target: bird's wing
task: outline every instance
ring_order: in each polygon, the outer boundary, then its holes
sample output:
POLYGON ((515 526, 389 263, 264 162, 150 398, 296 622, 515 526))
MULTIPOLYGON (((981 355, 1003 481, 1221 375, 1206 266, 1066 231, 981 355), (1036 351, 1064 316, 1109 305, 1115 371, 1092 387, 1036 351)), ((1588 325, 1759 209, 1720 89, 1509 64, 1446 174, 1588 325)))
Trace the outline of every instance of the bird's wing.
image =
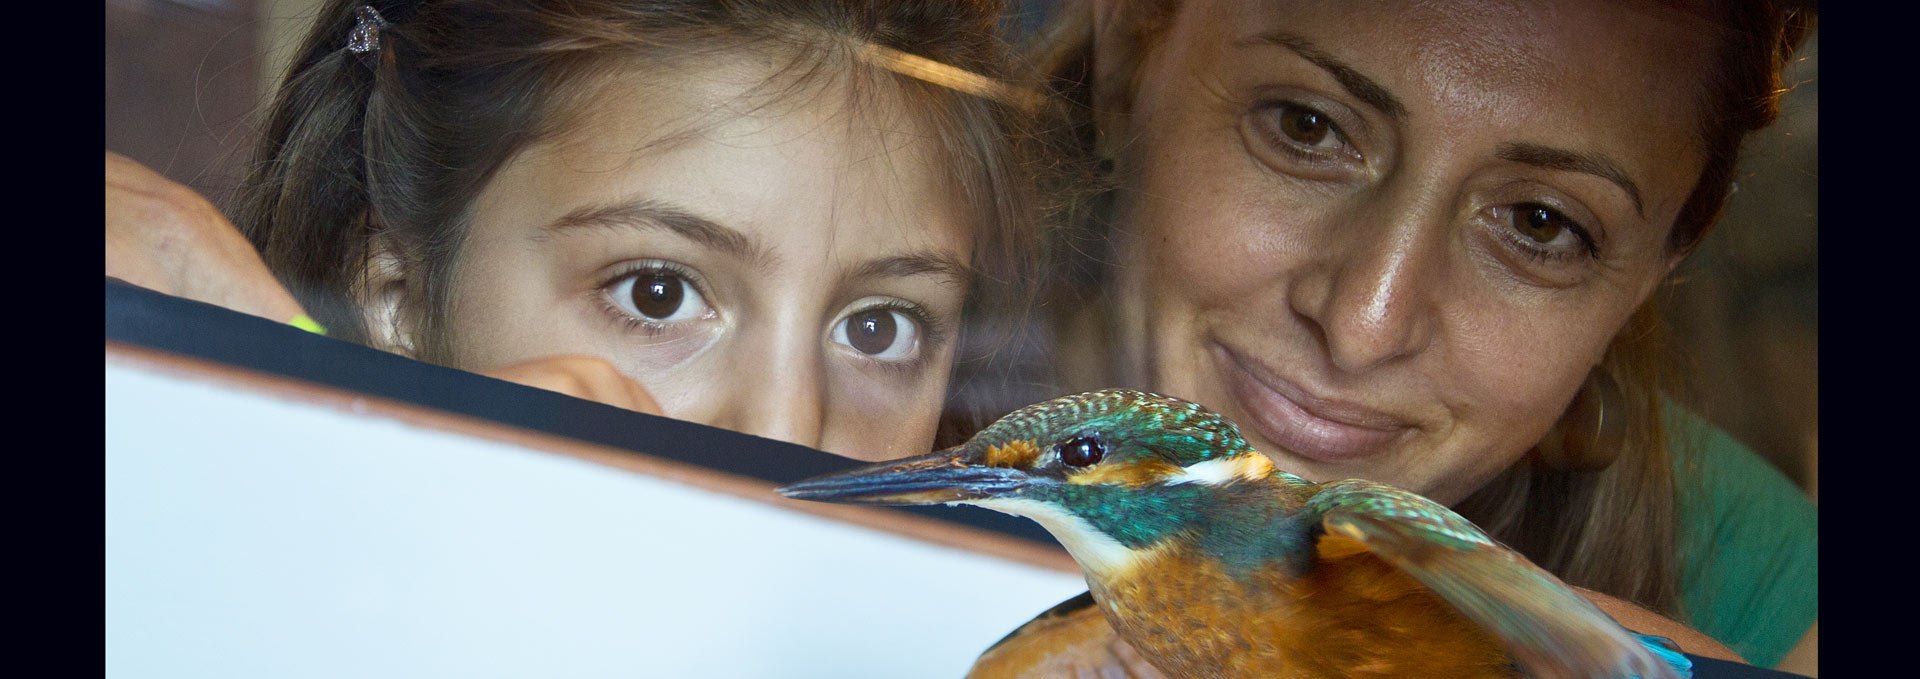
POLYGON ((1031 620, 1004 636, 987 649, 984 653, 989 653, 1019 638, 1040 634, 1063 619, 1075 616, 1090 615, 1094 617, 1102 617, 1089 590, 1070 598, 1037 615, 1031 620))
POLYGON ((1090 593, 1083 593, 1042 613, 997 642, 980 656, 967 674, 968 679, 1051 679, 1059 677, 1126 677, 1130 679, 1165 679, 1163 675, 1142 659, 1123 655, 1119 638, 1095 604, 1090 593))
POLYGON ((1318 515, 1327 534, 1351 539, 1420 582, 1500 639, 1527 675, 1542 679, 1605 677, 1676 678, 1690 676, 1685 658, 1674 653, 1674 664, 1656 655, 1628 630, 1551 574, 1486 536, 1478 527, 1442 505, 1396 488, 1355 479, 1326 484, 1307 504, 1318 515))

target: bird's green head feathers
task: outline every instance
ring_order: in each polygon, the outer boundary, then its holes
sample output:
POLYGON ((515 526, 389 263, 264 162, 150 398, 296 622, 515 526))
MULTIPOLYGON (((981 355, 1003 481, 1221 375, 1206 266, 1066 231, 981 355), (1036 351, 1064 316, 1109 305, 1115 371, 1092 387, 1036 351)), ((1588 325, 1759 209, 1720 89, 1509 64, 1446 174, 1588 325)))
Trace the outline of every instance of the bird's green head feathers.
MULTIPOLYGON (((1034 470, 1057 465, 1070 474, 1099 467, 1109 472, 1122 467, 1151 467, 1177 474, 1177 469, 1254 452, 1233 423, 1196 403, 1139 391, 1118 389, 1085 393, 1042 402, 1011 413, 978 433, 966 446, 981 453, 983 463, 994 466, 1023 466, 1034 470), (1088 454, 1098 450, 1100 459, 1088 461, 1088 454)), ((1130 476, 1144 480, 1152 475, 1143 473, 1130 476)))

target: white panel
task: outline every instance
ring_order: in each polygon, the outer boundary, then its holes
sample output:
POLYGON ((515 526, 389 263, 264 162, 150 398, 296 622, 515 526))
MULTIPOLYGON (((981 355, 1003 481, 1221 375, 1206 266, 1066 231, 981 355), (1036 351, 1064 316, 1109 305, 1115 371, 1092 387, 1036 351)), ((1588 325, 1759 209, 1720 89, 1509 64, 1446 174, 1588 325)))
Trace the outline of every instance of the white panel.
POLYGON ((1079 577, 928 544, 569 458, 108 361, 106 372, 106 664, 109 675, 150 677, 537 676, 903 677, 958 676, 981 650, 1022 621, 1085 588, 1079 577))

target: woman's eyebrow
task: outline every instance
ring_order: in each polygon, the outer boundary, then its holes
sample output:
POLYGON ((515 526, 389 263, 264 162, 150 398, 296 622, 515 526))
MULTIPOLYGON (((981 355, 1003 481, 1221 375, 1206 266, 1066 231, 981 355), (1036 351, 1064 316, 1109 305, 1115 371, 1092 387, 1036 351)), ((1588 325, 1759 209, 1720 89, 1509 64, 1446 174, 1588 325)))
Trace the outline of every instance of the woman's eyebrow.
MULTIPOLYGON (((1325 70, 1355 97, 1397 120, 1404 120, 1407 110, 1385 87, 1319 48, 1305 38, 1278 29, 1261 33, 1241 41, 1241 45, 1275 45, 1288 49, 1325 70)), ((1592 174, 1614 183, 1627 193, 1639 214, 1644 218, 1645 214, 1641 194, 1637 186, 1617 164, 1603 156, 1560 149, 1535 144, 1511 143, 1502 145, 1497 152, 1499 158, 1543 168, 1592 174)))
POLYGON ((1499 158, 1546 169, 1578 172, 1597 176, 1615 184, 1627 193, 1640 216, 1644 219, 1645 215, 1641 194, 1637 186, 1618 165, 1602 155, 1572 151, 1527 143, 1505 143, 1495 151, 1499 158))
POLYGON ((1396 120, 1404 120, 1406 112, 1405 106, 1383 86, 1315 45, 1304 38, 1284 31, 1272 30, 1238 41, 1241 46, 1265 44, 1279 46, 1294 52, 1303 58, 1329 72, 1350 94, 1396 120))
POLYGON ((544 227, 542 235, 552 235, 583 228, 616 228, 669 231, 708 248, 763 265, 770 262, 770 250, 751 236, 669 203, 647 199, 637 199, 621 203, 576 208, 544 227))

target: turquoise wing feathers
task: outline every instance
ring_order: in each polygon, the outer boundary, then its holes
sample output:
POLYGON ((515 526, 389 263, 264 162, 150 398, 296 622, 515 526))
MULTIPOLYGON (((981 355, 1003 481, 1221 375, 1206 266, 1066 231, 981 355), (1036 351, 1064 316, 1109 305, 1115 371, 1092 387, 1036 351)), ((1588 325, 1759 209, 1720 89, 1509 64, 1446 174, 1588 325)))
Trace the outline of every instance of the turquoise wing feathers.
POLYGON ((1691 677, 1692 661, 1683 654, 1672 640, 1660 636, 1637 633, 1633 634, 1642 646, 1669 664, 1680 677, 1687 678, 1691 677))
POLYGON ((1359 480, 1326 483, 1307 503, 1327 533, 1351 538, 1414 578, 1500 639, 1521 669, 1535 679, 1602 677, 1654 679, 1683 679, 1691 676, 1690 662, 1667 645, 1660 645, 1632 633, 1551 574, 1487 537, 1480 529, 1442 505, 1397 488, 1359 480))

